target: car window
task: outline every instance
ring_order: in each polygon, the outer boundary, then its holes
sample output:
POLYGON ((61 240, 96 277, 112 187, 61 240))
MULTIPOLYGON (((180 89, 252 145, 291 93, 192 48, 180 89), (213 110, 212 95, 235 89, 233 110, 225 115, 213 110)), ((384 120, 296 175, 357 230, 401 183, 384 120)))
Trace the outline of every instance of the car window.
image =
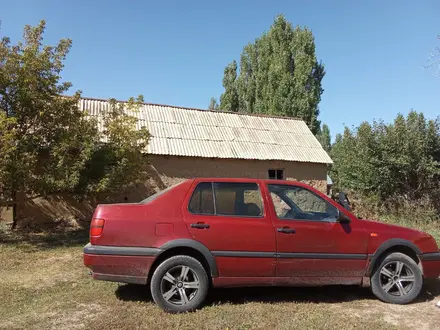
POLYGON ((261 193, 257 184, 255 183, 230 183, 222 182, 220 183, 214 183, 215 208, 216 214, 221 215, 252 217, 261 217, 263 214, 263 206, 261 193))
POLYGON ((272 199, 278 218, 286 220, 299 220, 322 221, 336 221, 338 214, 337 208, 321 197, 309 190, 302 187, 287 185, 268 185, 269 190, 271 193, 272 199))
POLYGON ((199 183, 194 191, 189 204, 189 212, 197 214, 205 214, 214 215, 214 204, 212 188, 212 183, 208 182, 202 182, 204 183, 199 183))
POLYGON ((279 218, 281 218, 285 217, 287 213, 291 210, 291 207, 278 195, 272 192, 271 193, 272 200, 275 208, 276 213, 279 218))
POLYGON ((139 204, 147 204, 153 201, 164 194, 173 189, 183 183, 178 183, 178 184, 171 186, 154 194, 139 202, 139 204))

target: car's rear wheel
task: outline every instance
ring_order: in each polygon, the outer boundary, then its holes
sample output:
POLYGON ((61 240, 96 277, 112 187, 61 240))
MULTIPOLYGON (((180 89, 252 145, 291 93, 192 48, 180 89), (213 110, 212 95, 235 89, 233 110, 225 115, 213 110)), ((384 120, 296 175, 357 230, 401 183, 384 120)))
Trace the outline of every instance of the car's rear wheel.
POLYGON ((406 304, 412 302, 420 293, 423 286, 423 278, 422 273, 416 262, 408 256, 402 253, 392 253, 385 257, 378 267, 376 269, 371 279, 371 284, 372 290, 376 297, 387 303, 400 304, 406 304))
POLYGON ((151 293, 154 300, 163 310, 172 313, 177 313, 193 311, 202 305, 208 292, 209 286, 209 280, 206 271, 200 262, 196 259, 192 257, 183 255, 178 255, 165 260, 155 270, 151 280, 151 293))

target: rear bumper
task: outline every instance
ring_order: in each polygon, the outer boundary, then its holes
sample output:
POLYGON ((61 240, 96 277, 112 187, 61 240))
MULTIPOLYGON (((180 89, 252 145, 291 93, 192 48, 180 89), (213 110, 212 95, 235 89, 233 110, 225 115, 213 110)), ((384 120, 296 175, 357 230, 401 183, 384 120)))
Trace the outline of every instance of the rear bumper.
POLYGON ((433 253, 425 253, 420 255, 419 257, 422 263, 424 277, 427 278, 436 278, 440 276, 440 252, 437 252, 433 253))
POLYGON ((147 284, 149 271, 156 256, 160 250, 156 249, 124 247, 94 246, 89 243, 85 246, 83 255, 84 265, 91 270, 91 274, 94 279, 101 280, 125 283, 140 284, 147 284))

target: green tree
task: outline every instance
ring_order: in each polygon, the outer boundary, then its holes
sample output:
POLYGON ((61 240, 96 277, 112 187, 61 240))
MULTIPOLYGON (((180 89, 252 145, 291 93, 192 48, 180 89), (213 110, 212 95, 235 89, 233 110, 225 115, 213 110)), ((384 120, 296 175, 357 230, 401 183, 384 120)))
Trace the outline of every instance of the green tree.
POLYGON ((318 119, 319 113, 319 104, 323 90, 321 82, 325 74, 324 66, 316 59, 314 38, 312 32, 306 28, 294 27, 286 20, 284 16, 280 15, 275 20, 269 31, 251 43, 245 46, 241 55, 239 74, 237 78, 237 65, 235 61, 228 65, 225 69, 223 83, 225 90, 220 99, 220 108, 224 110, 241 111, 249 113, 257 113, 295 117, 299 117, 304 120, 315 134, 319 131, 320 123, 318 119))
POLYGON ((219 106, 217 102, 217 99, 213 97, 211 97, 209 107, 208 109, 211 110, 218 110, 219 108, 219 106))
POLYGON ((81 180, 74 190, 80 196, 95 196, 104 193, 124 193, 138 183, 145 182, 148 176, 146 170, 147 159, 141 154, 146 150, 150 136, 148 130, 144 127, 137 127, 137 118, 128 114, 128 112, 137 112, 144 102, 141 94, 137 99, 130 98, 128 102, 118 102, 114 99, 109 100, 109 110, 103 115, 102 122, 103 130, 99 135, 99 142, 94 146, 92 154, 83 168, 81 175, 81 180))
POLYGON ((71 89, 71 83, 62 81, 61 74, 64 67, 64 62, 73 42, 69 39, 62 39, 55 45, 43 45, 43 37, 46 22, 42 21, 35 27, 25 25, 23 39, 13 46, 8 37, 2 37, 0 44, 0 203, 13 205, 14 228, 16 224, 17 205, 27 199, 62 192, 92 192, 106 190, 112 185, 126 184, 133 181, 133 172, 138 170, 141 158, 133 155, 143 150, 148 140, 145 130, 135 131, 136 119, 118 111, 116 105, 104 118, 105 132, 99 133, 97 127, 97 121, 78 108, 80 92, 71 97, 62 96, 71 89), (111 165, 106 173, 92 179, 84 177, 92 161, 97 154, 105 154, 111 165))
POLYGON ((324 149, 325 150, 329 153, 331 149, 331 136, 329 127, 325 124, 323 124, 321 129, 316 136, 318 140, 324 149))
POLYGON ((225 111, 229 111, 238 112, 239 110, 239 97, 237 89, 237 64, 235 60, 226 67, 224 71, 223 86, 225 88, 225 92, 221 95, 220 100, 220 108, 225 111))
POLYGON ((355 129, 346 128, 342 137, 338 138, 331 150, 331 155, 334 162, 331 175, 335 180, 339 188, 353 190, 367 196, 376 196, 384 203, 402 200, 410 202, 426 198, 439 207, 438 199, 440 192, 440 119, 432 120, 426 120, 423 114, 411 111, 406 118, 400 113, 392 124, 386 124, 381 121, 370 124, 365 122, 355 129))
POLYGON ((33 27, 26 25, 24 29, 23 40, 12 46, 8 37, 2 37, 0 45, 0 119, 0 126, 6 130, 0 135, 1 163, 1 201, 13 204, 14 226, 18 199, 28 195, 43 195, 51 191, 58 191, 67 187, 72 189, 79 181, 79 170, 91 152, 96 130, 91 121, 87 121, 77 106, 79 93, 72 98, 61 97, 72 85, 68 82, 61 82, 61 72, 64 66, 63 62, 72 44, 71 40, 64 39, 54 46, 42 46, 45 24, 43 20, 38 26, 33 27))

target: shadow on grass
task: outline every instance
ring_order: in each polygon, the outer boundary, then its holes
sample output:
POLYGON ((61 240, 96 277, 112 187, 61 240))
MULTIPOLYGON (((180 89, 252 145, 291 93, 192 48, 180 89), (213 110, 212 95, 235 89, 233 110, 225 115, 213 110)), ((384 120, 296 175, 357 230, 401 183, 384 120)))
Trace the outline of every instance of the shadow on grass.
POLYGON ((122 284, 118 286, 115 292, 116 297, 120 300, 124 301, 141 302, 152 302, 153 300, 149 291, 148 287, 144 285, 126 284, 122 284))
POLYGON ((14 245, 23 247, 40 248, 47 248, 68 247, 84 245, 89 241, 89 228, 53 228, 51 229, 29 230, 19 230, 15 231, 5 230, 0 230, 0 243, 7 245, 14 245))
MULTIPOLYGON (((369 290, 354 286, 330 286, 326 287, 315 287, 311 288, 301 287, 267 287, 231 288, 225 289, 217 288, 210 291, 207 298, 206 305, 216 305, 229 303, 234 304, 243 304, 249 302, 264 302, 268 303, 283 302, 331 303, 347 302, 355 300, 371 299, 372 295, 369 290)), ((152 302, 152 298, 147 287, 136 285, 120 285, 115 292, 117 298, 124 301, 147 302, 152 302)))
MULTIPOLYGON (((228 303, 233 304, 242 304, 250 302, 277 303, 286 302, 309 303, 339 303, 364 300, 368 299, 376 300, 370 289, 357 286, 325 286, 321 287, 267 287, 212 289, 208 295, 206 306, 213 305, 219 305, 228 303)), ((134 285, 129 284, 125 285, 120 285, 115 292, 117 298, 124 301, 145 302, 153 302, 152 298, 146 286, 134 285)), ((425 289, 415 303, 429 301, 440 295, 440 279, 426 281, 425 289)))
POLYGON ((251 288, 240 288, 216 289, 212 291, 208 298, 207 304, 214 305, 227 303, 236 304, 243 304, 249 302, 278 303, 285 302, 310 303, 339 303, 372 298, 369 291, 356 286, 325 286, 323 287, 273 287, 251 288))
POLYGON ((440 278, 436 278, 438 279, 426 279, 425 282, 424 288, 425 288, 422 293, 419 297, 418 300, 419 302, 426 301, 430 301, 434 299, 439 296, 440 296, 440 278))

